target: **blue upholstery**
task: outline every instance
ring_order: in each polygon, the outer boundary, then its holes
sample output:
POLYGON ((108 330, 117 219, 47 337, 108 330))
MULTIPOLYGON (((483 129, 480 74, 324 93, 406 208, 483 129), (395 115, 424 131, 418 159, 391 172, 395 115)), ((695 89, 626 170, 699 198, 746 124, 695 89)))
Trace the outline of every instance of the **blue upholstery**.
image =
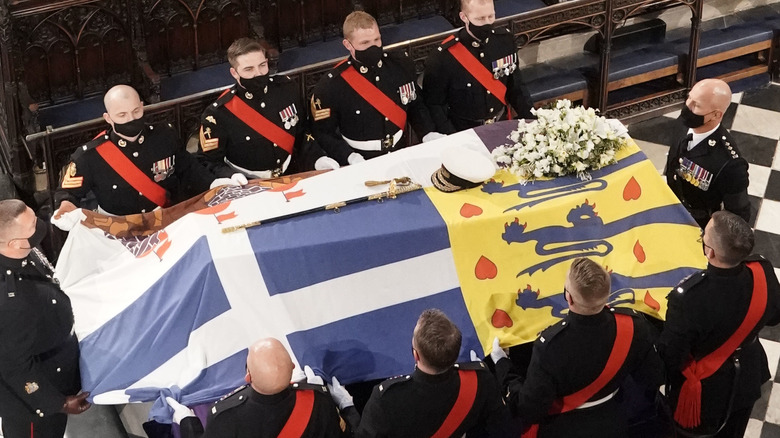
POLYGON ((202 68, 198 70, 183 73, 161 78, 160 83, 160 100, 164 101, 186 96, 215 88, 231 85, 234 81, 229 72, 229 63, 223 63, 202 68))
POLYGON ((69 125, 83 121, 100 117, 105 112, 102 95, 63 104, 56 105, 40 109, 38 113, 38 119, 40 127, 44 130, 47 126, 51 126, 55 128, 69 125))
POLYGON ((448 20, 441 16, 433 16, 428 18, 413 20, 407 20, 400 24, 384 26, 381 29, 382 40, 384 45, 388 45, 400 42, 414 39, 447 31, 453 29, 452 25, 448 20))
POLYGON ((494 3, 496 18, 501 18, 546 7, 547 6, 542 0, 496 0, 494 3))
MULTIPOLYGON (((702 58, 746 46, 763 41, 771 40, 773 36, 773 32, 771 28, 764 24, 749 23, 730 27, 725 29, 714 29, 701 33, 700 44, 698 57, 702 58)), ((673 47, 675 53, 683 54, 687 53, 689 43, 686 39, 682 41, 676 41, 673 47)))
POLYGON ((579 91, 586 90, 588 85, 583 75, 576 70, 566 70, 554 67, 544 63, 540 63, 522 68, 521 73, 523 81, 527 87, 533 101, 537 102, 579 91))
POLYGON ((652 48, 644 48, 642 49, 629 52, 613 57, 610 62, 609 82, 639 75, 650 72, 677 65, 679 57, 675 54, 652 48))

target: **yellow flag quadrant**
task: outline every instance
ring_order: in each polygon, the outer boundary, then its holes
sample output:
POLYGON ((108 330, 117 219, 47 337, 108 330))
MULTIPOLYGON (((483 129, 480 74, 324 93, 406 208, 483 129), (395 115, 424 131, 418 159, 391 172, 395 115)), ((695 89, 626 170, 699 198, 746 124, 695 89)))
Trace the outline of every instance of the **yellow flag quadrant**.
POLYGON ((666 313, 666 294, 682 279, 706 265, 698 239, 700 231, 651 163, 631 140, 618 155, 618 163, 591 173, 593 179, 585 181, 570 177, 521 183, 516 176, 504 170, 499 171, 493 180, 480 187, 454 193, 444 193, 431 188, 425 190, 447 224, 452 251, 464 300, 485 351, 489 351, 493 337, 498 336, 504 346, 533 341, 543 329, 559 320, 568 310, 563 294, 563 285, 570 263, 577 257, 588 257, 604 266, 611 273, 612 287, 609 305, 630 307, 661 319, 666 313))

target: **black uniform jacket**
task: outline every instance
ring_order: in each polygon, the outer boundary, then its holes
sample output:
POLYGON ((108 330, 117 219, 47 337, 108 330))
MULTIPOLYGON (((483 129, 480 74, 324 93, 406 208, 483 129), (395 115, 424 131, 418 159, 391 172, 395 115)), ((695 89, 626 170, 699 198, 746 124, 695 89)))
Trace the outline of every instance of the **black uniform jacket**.
POLYGON ((347 157, 353 152, 358 152, 366 158, 371 158, 406 146, 403 139, 391 147, 384 147, 380 150, 370 151, 353 149, 341 136, 358 141, 392 139, 399 128, 384 116, 347 83, 341 74, 345 69, 353 66, 364 77, 380 90, 407 113, 407 120, 420 138, 435 129, 419 91, 413 65, 407 54, 384 53, 381 63, 373 66, 365 66, 350 58, 323 76, 315 87, 310 103, 312 113, 314 136, 326 154, 343 165, 347 164, 347 157))
POLYGON ((423 83, 425 101, 438 132, 448 134, 481 125, 487 119, 491 119, 501 115, 506 118, 505 107, 496 96, 492 94, 463 67, 448 50, 453 44, 460 43, 489 71, 507 87, 505 100, 520 118, 530 118, 533 105, 529 94, 522 82, 518 64, 517 49, 512 34, 505 28, 493 29, 493 35, 481 42, 472 37, 464 28, 457 33, 456 38, 443 43, 427 58, 423 83))
MULTIPOLYGON (((695 274, 679 284, 668 296, 668 307, 664 329, 658 342, 658 349, 667 367, 672 391, 670 398, 675 406, 683 378, 680 371, 691 357, 698 360, 720 347, 735 331, 745 318, 752 294, 753 282, 751 271, 743 263, 733 269, 722 269, 710 265, 706 270, 695 274)), ((759 256, 750 260, 759 260, 766 274, 768 293, 767 308, 759 324, 743 344, 738 355, 741 366, 732 411, 748 408, 760 397, 760 386, 770 378, 766 355, 757 338, 758 331, 765 325, 776 325, 780 320, 780 286, 770 263, 759 256)), ((723 418, 734 380, 734 365, 730 359, 716 373, 702 381, 702 425, 718 425, 723 418)))
POLYGON ((71 161, 64 175, 60 188, 55 195, 57 207, 64 200, 68 200, 79 206, 81 201, 91 190, 94 194, 98 204, 103 210, 115 215, 135 214, 154 210, 158 205, 145 197, 120 176, 98 153, 95 149, 107 140, 112 141, 125 156, 153 181, 167 191, 167 207, 208 190, 214 176, 206 169, 180 145, 176 133, 170 124, 162 123, 147 126, 135 142, 130 142, 121 138, 110 128, 105 132, 86 144, 78 147, 71 157, 71 161))
MULTIPOLYGON (((703 229, 712 213, 721 209, 722 202, 724 209, 734 213, 749 221, 750 217, 750 206, 747 194, 748 181, 748 163, 742 156, 728 130, 721 125, 709 136, 688 152, 686 140, 670 147, 665 173, 668 185, 691 213, 703 229)), ((685 138, 684 132, 680 138, 685 138)))
POLYGON ((444 373, 436 375, 430 375, 417 369, 410 375, 404 375, 387 380, 375 387, 371 396, 364 409, 356 437, 390 437, 419 438, 432 436, 441 426, 447 417, 456 401, 460 385, 459 369, 475 369, 478 377, 476 396, 470 411, 460 426, 452 436, 459 437, 468 432, 480 432, 486 434, 477 436, 502 437, 509 436, 510 421, 507 409, 502 400, 494 377, 483 362, 471 362, 457 365, 444 373))
POLYGON ((285 172, 289 174, 302 171, 313 170, 315 161, 324 154, 309 133, 308 111, 300 95, 299 87, 289 76, 272 76, 263 91, 252 93, 237 84, 223 94, 219 99, 204 110, 201 121, 199 158, 217 177, 230 177, 236 171, 225 163, 225 159, 241 168, 256 172, 271 171, 273 177, 285 172), (246 124, 224 105, 233 99, 239 99, 246 103, 250 108, 296 139, 290 163, 286 162, 290 154, 267 137, 246 124))
POLYGON ((621 406, 619 388, 627 376, 631 375, 637 383, 648 388, 658 388, 663 381, 663 365, 653 345, 656 335, 655 330, 642 315, 630 309, 605 308, 601 313, 587 316, 569 312, 562 321, 544 330, 535 342, 527 376, 524 380, 514 371, 510 360, 501 358, 496 365, 496 372, 504 390, 510 410, 521 419, 526 427, 531 424, 539 424, 539 437, 624 437, 627 432, 626 415, 621 406), (631 315, 634 327, 630 350, 622 366, 614 378, 588 401, 594 401, 602 399, 617 391, 613 398, 601 404, 589 408, 577 409, 557 415, 548 415, 553 403, 584 388, 594 382, 603 370, 614 344, 616 333, 616 325, 613 311, 631 315))
POLYGON ((74 395, 80 390, 79 349, 77 340, 72 334, 73 314, 69 298, 51 278, 52 273, 35 254, 31 253, 27 258, 20 260, 0 256, 0 417, 18 420, 28 419, 32 420, 61 412, 67 395, 74 395))
POLYGON ((276 395, 264 395, 255 391, 248 385, 241 388, 214 404, 208 417, 205 432, 199 419, 195 417, 187 417, 181 421, 181 438, 275 438, 283 428, 294 408, 297 390, 312 389, 315 396, 313 410, 308 424, 301 438, 322 437, 327 438, 345 436, 343 431, 337 407, 331 398, 326 386, 312 385, 301 383, 295 383, 276 395))

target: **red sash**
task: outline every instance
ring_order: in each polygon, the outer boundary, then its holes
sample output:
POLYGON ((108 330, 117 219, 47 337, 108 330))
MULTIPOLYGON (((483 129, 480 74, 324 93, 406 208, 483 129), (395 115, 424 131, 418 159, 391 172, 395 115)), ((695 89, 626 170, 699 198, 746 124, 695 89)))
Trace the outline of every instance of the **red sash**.
POLYGON ((470 411, 475 399, 478 383, 477 375, 475 370, 459 370, 460 386, 457 398, 451 410, 438 430, 432 436, 432 438, 447 438, 451 436, 461 424, 470 411))
POLYGON ((300 438, 308 425, 313 410, 314 400, 314 394, 313 390, 295 390, 296 400, 295 405, 291 414, 278 436, 280 438, 300 438))
POLYGON ((701 396, 702 390, 701 381, 715 373, 736 350, 756 327, 765 313, 767 301, 767 286, 765 273, 759 262, 749 262, 745 265, 751 270, 753 278, 753 292, 746 316, 735 332, 717 349, 697 361, 692 359, 682 370, 682 374, 686 379, 681 388, 674 416, 676 422, 685 428, 693 428, 701 424, 701 396))
POLYGON ((161 207, 165 207, 168 202, 166 190, 152 180, 129 159, 116 146, 112 141, 108 140, 96 148, 97 153, 102 157, 117 174, 145 197, 156 204, 161 207))
MULTIPOLYGON (((507 88, 502 82, 495 78, 485 66, 476 58, 459 42, 456 42, 447 49, 459 63, 486 89, 497 98, 504 105, 506 105, 506 96, 507 88)), ((451 36, 442 43, 450 41, 455 36, 451 36)))
POLYGON ((405 110, 398 105, 384 93, 356 71, 351 65, 342 71, 341 75, 347 84, 378 111, 401 130, 405 130, 407 115, 405 110))
POLYGON ((295 141, 295 137, 254 110, 240 98, 236 96, 226 103, 224 106, 240 120, 262 136, 285 150, 288 154, 292 154, 295 141))
MULTIPOLYGON (((584 388, 568 396, 564 396, 555 409, 551 410, 550 414, 558 414, 567 412, 575 409, 581 406, 602 389, 612 380, 621 368, 630 350, 631 343, 634 329, 632 317, 628 315, 620 314, 614 314, 616 325, 616 337, 611 351, 605 366, 600 375, 590 384, 584 388)), ((538 431, 540 425, 534 423, 529 430, 522 434, 522 438, 536 438, 538 431)))

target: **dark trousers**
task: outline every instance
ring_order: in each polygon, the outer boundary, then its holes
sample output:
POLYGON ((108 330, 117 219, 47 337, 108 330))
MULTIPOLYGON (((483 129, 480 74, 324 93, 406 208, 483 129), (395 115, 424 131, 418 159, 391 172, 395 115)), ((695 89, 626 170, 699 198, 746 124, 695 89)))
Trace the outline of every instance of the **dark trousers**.
POLYGON ((62 438, 65 432, 67 420, 67 414, 60 413, 36 419, 34 422, 12 418, 2 418, 2 428, 4 438, 62 438))

